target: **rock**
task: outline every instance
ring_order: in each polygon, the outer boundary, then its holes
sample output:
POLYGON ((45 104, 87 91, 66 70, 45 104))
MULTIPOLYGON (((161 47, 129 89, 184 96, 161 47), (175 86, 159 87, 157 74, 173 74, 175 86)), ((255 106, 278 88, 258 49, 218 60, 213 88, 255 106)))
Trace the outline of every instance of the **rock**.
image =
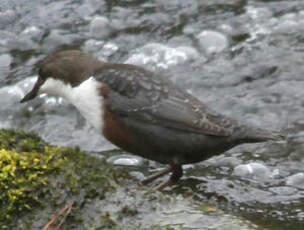
POLYGON ((97 16, 91 21, 90 26, 90 32, 91 36, 97 39, 102 39, 109 35, 111 31, 111 29, 109 21, 106 17, 98 16, 97 16))
MULTIPOLYGON (((68 218, 64 222, 64 228, 72 230, 81 229, 193 229, 211 228, 215 230, 229 229, 252 230, 254 225, 237 217, 232 216, 214 207, 207 205, 188 196, 184 197, 174 193, 167 194, 158 192, 150 194, 148 188, 138 185, 122 167, 115 167, 104 159, 81 151, 77 148, 62 148, 49 145, 36 135, 32 133, 27 133, 10 130, 0 130, 0 178, 0 191, 5 191, 0 194, 0 199, 4 202, 0 214, 1 227, 8 229, 41 229, 62 210, 66 207, 71 208, 69 213, 63 211, 63 215, 67 214, 68 218), (23 172, 18 174, 14 172, 23 172)), ((58 226, 58 220, 52 227, 58 226)))
POLYGON ((256 163, 254 162, 252 163, 246 164, 242 164, 235 167, 233 171, 233 174, 238 176, 245 177, 249 177, 262 179, 266 179, 270 177, 271 176, 271 172, 267 167, 260 163, 256 163))
POLYGON ((140 65, 145 67, 149 67, 151 69, 167 69, 171 66, 174 66, 196 58, 199 56, 198 52, 194 48, 185 46, 174 48, 169 47, 165 45, 158 43, 150 43, 138 49, 127 59, 126 63, 131 64, 140 65))
POLYGON ((219 32, 215 31, 205 30, 206 31, 202 31, 197 37, 199 43, 202 49, 204 49, 207 54, 219 53, 221 52, 228 47, 228 41, 227 37, 223 34, 219 32))
POLYGON ((8 74, 10 70, 10 66, 12 62, 12 57, 8 54, 4 54, 0 55, 0 80, 4 78, 8 74))
POLYGON ((290 176, 286 179, 286 185, 297 188, 302 189, 304 189, 304 173, 300 172, 290 176))

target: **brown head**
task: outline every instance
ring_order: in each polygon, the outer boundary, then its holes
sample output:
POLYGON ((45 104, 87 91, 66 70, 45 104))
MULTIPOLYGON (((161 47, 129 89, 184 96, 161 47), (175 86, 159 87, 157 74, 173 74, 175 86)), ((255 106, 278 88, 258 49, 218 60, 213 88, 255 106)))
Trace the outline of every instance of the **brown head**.
POLYGON ((49 55, 37 64, 38 73, 38 77, 36 82, 33 88, 20 102, 22 103, 30 100, 34 98, 38 95, 42 93, 46 93, 61 96, 54 87, 53 85, 45 84, 48 80, 56 80, 72 87, 76 87, 95 73, 96 71, 103 63, 97 59, 91 56, 80 51, 74 50, 68 50, 66 51, 56 52, 50 55, 49 55))

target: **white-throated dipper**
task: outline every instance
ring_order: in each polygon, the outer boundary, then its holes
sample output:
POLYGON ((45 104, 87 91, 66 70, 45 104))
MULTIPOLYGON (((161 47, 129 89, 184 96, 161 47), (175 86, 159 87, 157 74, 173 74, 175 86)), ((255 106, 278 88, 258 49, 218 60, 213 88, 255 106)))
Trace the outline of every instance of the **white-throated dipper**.
POLYGON ((170 167, 144 180, 142 183, 146 184, 159 177, 171 172, 170 178, 158 185, 155 189, 161 189, 177 181, 183 174, 182 165, 202 161, 225 151, 239 144, 261 142, 269 140, 280 140, 283 136, 279 133, 247 125, 213 111, 199 100, 174 84, 163 76, 134 65, 102 62, 88 54, 75 50, 69 50, 54 53, 43 59, 38 65, 38 78, 33 88, 20 102, 24 102, 30 100, 43 93, 60 96, 72 103, 88 121, 93 126, 111 142, 122 149, 151 160, 170 165, 170 167))

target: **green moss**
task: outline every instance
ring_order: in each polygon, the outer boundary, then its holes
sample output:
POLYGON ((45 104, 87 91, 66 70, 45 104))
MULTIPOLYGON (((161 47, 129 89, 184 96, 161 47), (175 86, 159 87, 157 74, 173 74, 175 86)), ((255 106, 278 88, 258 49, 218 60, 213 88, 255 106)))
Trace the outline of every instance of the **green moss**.
POLYGON ((1 130, 0 135, 0 149, 15 150, 13 151, 20 152, 30 152, 28 151, 42 152, 46 143, 38 136, 36 134, 32 133, 27 133, 22 131, 8 130, 1 130))
POLYGON ((53 149, 47 148, 43 149, 41 146, 42 141, 32 134, 27 138, 25 138, 24 133, 9 131, 2 131, 0 134, 0 199, 1 206, 0 213, 0 222, 6 222, 12 219, 14 215, 25 210, 31 209, 32 205, 39 203, 39 198, 41 195, 40 189, 48 185, 48 179, 47 175, 52 171, 61 167, 65 160, 62 156, 62 152, 58 155, 53 149), (20 153, 16 152, 17 149, 20 153))
POLYGON ((111 213, 107 212, 104 214, 100 216, 102 217, 100 217, 102 220, 104 226, 101 227, 108 229, 112 229, 118 227, 117 222, 112 219, 110 214, 111 213))
POLYGON ((14 223, 14 220, 18 220, 22 214, 27 213, 33 209, 42 208, 47 204, 48 208, 62 206, 69 200, 75 200, 76 205, 81 205, 85 200, 98 197, 103 200, 105 192, 115 189, 117 178, 125 178, 127 174, 115 170, 101 159, 97 159, 81 151, 77 148, 62 148, 49 145, 36 135, 32 133, 28 134, 21 131, 7 130, 0 130, 0 222, 3 223, 2 229, 10 229, 14 223))

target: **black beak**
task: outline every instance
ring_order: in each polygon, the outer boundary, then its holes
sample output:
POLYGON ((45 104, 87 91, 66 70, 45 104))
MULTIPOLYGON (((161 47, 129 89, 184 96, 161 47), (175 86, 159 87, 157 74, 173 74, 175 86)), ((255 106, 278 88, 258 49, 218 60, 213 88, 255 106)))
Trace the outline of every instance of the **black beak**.
POLYGON ((38 94, 39 89, 42 84, 44 83, 44 79, 43 81, 39 76, 38 79, 34 86, 32 90, 23 97, 23 99, 21 99, 20 103, 22 103, 30 100, 35 98, 38 94))

